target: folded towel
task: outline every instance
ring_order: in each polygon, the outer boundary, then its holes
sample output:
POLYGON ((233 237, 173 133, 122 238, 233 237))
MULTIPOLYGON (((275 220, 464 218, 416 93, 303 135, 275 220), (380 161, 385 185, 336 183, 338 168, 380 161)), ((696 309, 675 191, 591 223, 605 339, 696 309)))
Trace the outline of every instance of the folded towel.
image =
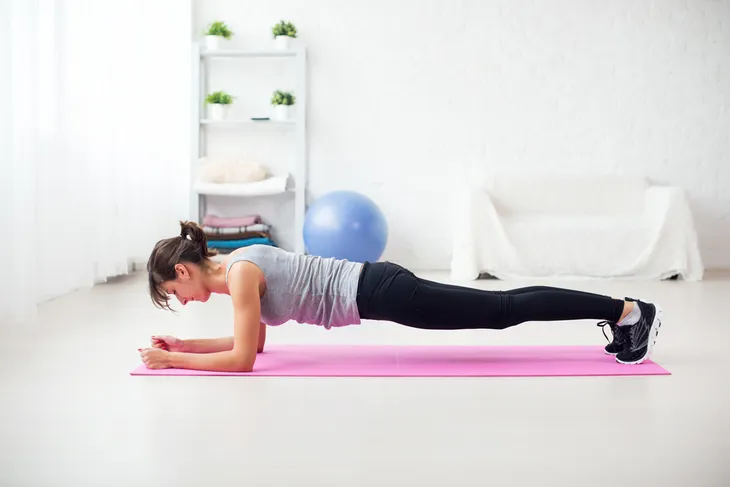
POLYGON ((264 166, 256 162, 240 158, 220 157, 204 157, 199 160, 200 163, 198 175, 199 181, 203 182, 223 184, 230 183, 251 183, 261 181, 267 178, 267 171, 264 166))
POLYGON ((253 215, 241 217, 225 218, 227 217, 220 217, 213 215, 206 215, 203 220, 203 225, 211 227, 221 227, 225 228, 246 226, 256 224, 262 223, 262 218, 258 215, 253 215))
POLYGON ((254 238, 266 238, 270 239, 271 237, 268 232, 256 232, 248 231, 246 232, 240 232, 228 234, 211 234, 207 235, 208 240, 212 241, 229 240, 242 240, 254 238))
POLYGON ((218 183, 206 182, 198 180, 192 187, 195 193, 207 195, 232 196, 255 196, 281 194, 287 192, 288 180, 288 176, 277 176, 268 178, 261 181, 246 183, 218 183))
POLYGON ((248 246, 255 245, 262 245, 277 246, 270 239, 266 238, 251 238, 253 239, 233 240, 224 240, 208 241, 208 248, 235 249, 248 246))
POLYGON ((220 235, 222 236, 233 235, 244 232, 269 232, 271 229, 271 225, 260 223, 258 224, 226 228, 205 226, 203 228, 204 231, 209 237, 213 235, 220 235))

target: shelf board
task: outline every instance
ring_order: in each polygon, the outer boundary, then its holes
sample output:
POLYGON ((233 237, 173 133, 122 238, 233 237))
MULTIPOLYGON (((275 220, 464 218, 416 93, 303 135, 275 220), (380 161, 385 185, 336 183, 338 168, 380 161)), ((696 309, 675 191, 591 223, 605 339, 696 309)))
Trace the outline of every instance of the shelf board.
POLYGON ((267 121, 256 121, 248 119, 233 119, 221 120, 201 119, 199 124, 206 125, 250 125, 273 126, 291 127, 295 125, 296 121, 275 121, 271 120, 267 121))
POLYGON ((278 50, 273 49, 269 50, 227 50, 201 51, 200 58, 271 58, 292 57, 296 57, 299 51, 295 50, 278 50))
POLYGON ((296 192, 294 188, 282 191, 280 190, 273 190, 254 192, 246 190, 238 191, 233 188, 197 187, 193 189, 196 194, 204 196, 223 196, 243 198, 250 198, 279 195, 296 192))
POLYGON ((232 183, 221 184, 217 183, 197 182, 193 185, 193 191, 200 195, 208 195, 246 197, 267 196, 295 192, 294 188, 289 186, 287 182, 289 175, 274 177, 264 181, 244 184, 232 183))

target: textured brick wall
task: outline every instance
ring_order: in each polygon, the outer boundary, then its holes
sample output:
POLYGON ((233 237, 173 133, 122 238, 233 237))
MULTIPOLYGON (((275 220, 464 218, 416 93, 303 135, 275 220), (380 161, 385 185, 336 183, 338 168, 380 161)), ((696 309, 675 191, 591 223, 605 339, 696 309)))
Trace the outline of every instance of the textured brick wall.
MULTIPOLYGON (((707 267, 730 267, 730 1, 674 0, 415 1, 347 0, 272 1, 208 0, 194 4, 196 34, 213 17, 228 21, 236 32, 235 46, 266 46, 271 24, 282 18, 294 21, 310 51, 310 187, 314 196, 338 188, 357 189, 374 197, 388 216, 392 235, 385 257, 418 268, 448 268, 451 242, 449 228, 451 192, 494 168, 569 171, 636 171, 657 182, 684 186, 690 196, 707 267)), ((266 64, 259 68, 228 65, 219 81, 236 86, 242 107, 260 105, 261 99, 245 101, 248 94, 269 92, 272 77, 263 76, 263 82, 237 76, 247 71, 286 75, 286 69, 266 64)), ((255 141, 228 146, 254 151, 255 141)), ((271 148, 261 153, 273 157, 271 148)))

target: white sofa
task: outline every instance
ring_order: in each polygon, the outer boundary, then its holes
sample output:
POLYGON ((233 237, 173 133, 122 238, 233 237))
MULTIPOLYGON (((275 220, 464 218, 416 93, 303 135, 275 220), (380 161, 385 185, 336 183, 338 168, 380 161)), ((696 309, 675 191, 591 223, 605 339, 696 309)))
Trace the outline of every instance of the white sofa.
POLYGON ((688 281, 701 280, 704 272, 692 216, 683 190, 676 187, 652 186, 642 177, 617 175, 494 174, 481 185, 461 194, 456 208, 457 222, 453 244, 451 275, 452 280, 473 280, 485 273, 501 279, 564 278, 664 279, 676 275, 688 281))

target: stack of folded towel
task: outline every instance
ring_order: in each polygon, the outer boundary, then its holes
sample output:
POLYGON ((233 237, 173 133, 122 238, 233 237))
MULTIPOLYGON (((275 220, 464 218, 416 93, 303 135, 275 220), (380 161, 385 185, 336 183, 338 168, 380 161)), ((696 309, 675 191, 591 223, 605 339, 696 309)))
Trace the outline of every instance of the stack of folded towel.
POLYGON ((238 248, 259 244, 265 245, 276 246, 270 235, 271 226, 264 223, 259 215, 253 215, 242 217, 224 218, 213 215, 206 215, 203 220, 203 229, 207 236, 209 248, 234 250, 238 248))

